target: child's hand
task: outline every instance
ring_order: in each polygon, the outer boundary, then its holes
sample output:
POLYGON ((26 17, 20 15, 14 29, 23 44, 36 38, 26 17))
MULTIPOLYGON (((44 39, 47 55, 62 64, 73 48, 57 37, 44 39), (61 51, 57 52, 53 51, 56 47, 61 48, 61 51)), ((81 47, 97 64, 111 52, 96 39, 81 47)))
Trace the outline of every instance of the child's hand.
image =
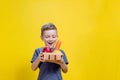
POLYGON ((63 57, 61 60, 55 60, 55 63, 60 65, 64 63, 63 57))
POLYGON ((39 57, 40 62, 45 62, 43 58, 43 56, 42 52, 40 52, 38 57, 39 57))

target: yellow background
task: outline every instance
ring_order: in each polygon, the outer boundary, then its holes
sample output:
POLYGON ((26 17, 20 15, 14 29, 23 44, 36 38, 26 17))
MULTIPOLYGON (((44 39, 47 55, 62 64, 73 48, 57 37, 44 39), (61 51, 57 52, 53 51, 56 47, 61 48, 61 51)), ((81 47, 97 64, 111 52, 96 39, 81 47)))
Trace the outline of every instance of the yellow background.
POLYGON ((63 76, 64 80, 120 80, 120 0, 18 0, 2 0, 4 1, 0 1, 0 80, 35 80, 37 79, 38 71, 32 71, 31 69, 31 65, 30 61, 32 57, 34 50, 39 47, 44 46, 43 42, 39 39, 40 33, 40 29, 42 25, 48 22, 52 22, 53 23, 57 26, 59 35, 59 38, 62 42, 61 48, 65 50, 66 53, 69 60, 69 71, 67 74, 63 74, 63 76))

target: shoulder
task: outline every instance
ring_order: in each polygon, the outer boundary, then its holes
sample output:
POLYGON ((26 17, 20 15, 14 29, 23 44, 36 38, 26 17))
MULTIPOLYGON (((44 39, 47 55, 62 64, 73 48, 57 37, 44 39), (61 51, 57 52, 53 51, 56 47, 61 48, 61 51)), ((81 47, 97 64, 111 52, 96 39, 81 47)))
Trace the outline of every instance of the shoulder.
POLYGON ((63 49, 59 49, 64 55, 65 53, 63 49))
POLYGON ((39 47, 41 48, 37 48, 36 47, 35 52, 40 53, 43 49, 43 47, 39 47))
POLYGON ((63 49, 59 49, 59 50, 64 52, 64 50, 63 49))
POLYGON ((42 47, 38 48, 34 49, 36 50, 42 50, 44 48, 42 47))

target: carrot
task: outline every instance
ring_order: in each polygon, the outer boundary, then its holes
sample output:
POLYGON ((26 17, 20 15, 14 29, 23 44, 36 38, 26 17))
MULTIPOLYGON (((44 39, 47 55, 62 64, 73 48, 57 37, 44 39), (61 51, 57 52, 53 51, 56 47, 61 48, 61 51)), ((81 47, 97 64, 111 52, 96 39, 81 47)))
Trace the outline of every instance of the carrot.
POLYGON ((62 41, 58 40, 55 46, 55 50, 58 50, 60 48, 61 42, 62 41))

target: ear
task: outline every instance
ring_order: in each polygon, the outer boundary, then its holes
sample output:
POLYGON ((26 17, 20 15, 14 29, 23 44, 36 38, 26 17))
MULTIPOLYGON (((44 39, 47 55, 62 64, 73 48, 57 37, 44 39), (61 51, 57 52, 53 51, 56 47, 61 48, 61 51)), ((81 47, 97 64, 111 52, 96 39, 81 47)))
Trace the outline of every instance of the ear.
POLYGON ((58 38, 58 34, 56 37, 58 38))
POLYGON ((43 40, 43 36, 40 36, 41 40, 43 40))

